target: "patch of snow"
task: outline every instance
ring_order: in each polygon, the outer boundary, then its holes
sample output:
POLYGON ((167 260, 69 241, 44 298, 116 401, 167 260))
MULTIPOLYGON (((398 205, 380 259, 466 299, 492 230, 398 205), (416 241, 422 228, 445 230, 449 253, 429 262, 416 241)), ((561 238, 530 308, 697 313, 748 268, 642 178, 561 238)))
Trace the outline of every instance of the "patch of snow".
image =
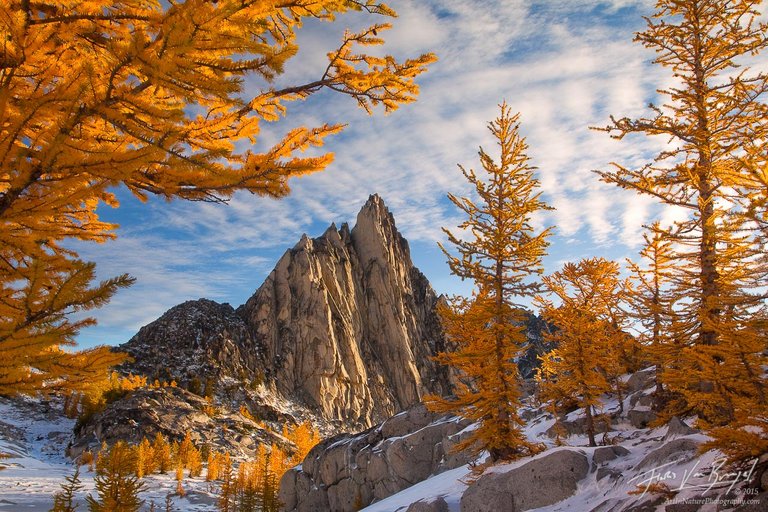
POLYGON ((429 501, 442 497, 448 504, 450 512, 459 512, 459 505, 460 499, 467 486, 467 481, 471 476, 471 470, 466 466, 444 472, 412 486, 392 496, 361 509, 361 512, 404 512, 410 504, 420 500, 429 501))
MULTIPOLYGON (((60 491, 66 477, 72 475, 75 469, 74 463, 66 457, 65 450, 72 437, 74 421, 65 417, 55 409, 32 399, 0 399, 0 453, 11 454, 10 458, 0 458, 0 512, 47 512, 52 508, 54 494, 60 491)), ((152 475, 144 478, 147 490, 139 495, 145 502, 143 510, 148 510, 150 502, 154 502, 157 510, 163 510, 167 494, 172 496, 173 510, 181 512, 215 512, 218 486, 205 481, 203 477, 185 478, 182 484, 187 494, 183 497, 175 496, 176 486, 175 475, 169 472, 165 475, 152 475)), ((94 473, 89 471, 87 466, 82 466, 80 476, 84 488, 76 496, 75 503, 79 505, 78 510, 86 510, 85 497, 94 493, 94 473)))

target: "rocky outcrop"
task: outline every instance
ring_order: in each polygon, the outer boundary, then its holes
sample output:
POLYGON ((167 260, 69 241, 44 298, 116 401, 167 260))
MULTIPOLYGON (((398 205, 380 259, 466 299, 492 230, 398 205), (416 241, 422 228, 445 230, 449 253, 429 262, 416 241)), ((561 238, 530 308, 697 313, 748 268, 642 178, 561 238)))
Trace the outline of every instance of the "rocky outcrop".
POLYGON ((188 386, 194 381, 195 392, 212 394, 213 390, 204 387, 219 384, 228 377, 251 380, 262 378, 265 367, 262 348, 254 339, 248 325, 229 304, 222 304, 206 299, 185 302, 170 309, 158 319, 143 327, 126 343, 118 349, 129 354, 134 360, 122 366, 123 371, 147 376, 151 380, 175 380, 181 385, 188 386))
POLYGON ((422 404, 395 416, 359 435, 344 434, 324 441, 310 451, 301 466, 287 471, 280 483, 280 498, 286 511, 306 512, 321 510, 332 510, 338 512, 352 512, 377 500, 381 500, 433 475, 466 464, 470 459, 466 453, 453 453, 452 447, 463 437, 461 432, 469 425, 468 421, 428 412, 422 404))
POLYGON ((686 462, 694 458, 698 451, 700 443, 696 440, 688 438, 679 438, 668 442, 651 452, 636 466, 636 470, 658 467, 673 461, 678 462, 686 462))
POLYGON ((687 436, 693 434, 699 433, 700 431, 691 427, 684 421, 677 416, 673 416, 667 424, 667 432, 662 439, 667 440, 682 436, 687 436))
POLYGON ((261 443, 285 445, 286 440, 241 414, 222 407, 212 407, 205 399, 177 387, 139 389, 111 403, 102 411, 97 413, 84 424, 76 427, 75 438, 67 453, 74 458, 87 449, 98 449, 103 441, 110 445, 119 440, 136 445, 145 437, 151 440, 157 433, 163 434, 167 439, 180 441, 189 432, 193 442, 197 445, 228 452, 235 456, 252 456, 261 443))
POLYGON ((583 453, 568 449, 561 449, 544 455, 508 471, 496 472, 485 474, 467 488, 461 499, 461 512, 495 512, 503 510, 509 512, 519 512, 552 505, 573 495, 577 489, 578 482, 586 477, 589 471, 588 459, 583 453))
MULTIPOLYGON (((220 401, 247 403, 252 411, 283 403, 285 414, 298 409, 322 429, 365 429, 419 402, 425 393, 448 395, 452 381, 447 369, 434 362, 432 357, 447 347, 435 308, 439 300, 425 276, 412 263, 408 243, 397 230, 393 216, 378 195, 372 195, 358 214, 355 227, 331 225, 319 238, 305 236, 281 257, 273 271, 245 304, 237 308, 205 299, 185 302, 173 308, 141 330, 118 350, 128 352, 134 360, 122 366, 123 371, 145 375, 151 380, 174 380, 190 391, 214 397, 220 401)), ((550 349, 542 336, 549 326, 531 313, 526 320, 528 343, 518 362, 523 378, 531 377, 539 363, 538 356, 550 349)))
POLYGON ((540 357, 551 351, 555 348, 555 344, 545 340, 544 335, 554 328, 541 318, 528 311, 526 323, 526 344, 523 348, 523 351, 517 362, 521 378, 526 379, 533 379, 541 363, 540 357))
POLYGON ((265 350, 265 357, 278 391, 284 395, 302 401, 328 418, 339 418, 350 426, 367 427, 417 403, 425 392, 445 393, 448 389, 448 376, 430 359, 444 344, 435 309, 437 298, 425 277, 412 265, 408 244, 396 229, 393 217, 379 197, 373 195, 358 214, 356 225, 351 231, 345 223, 339 230, 333 224, 320 238, 303 237, 295 247, 285 253, 265 282, 238 312, 252 329, 254 337, 265 350))
POLYGON ((439 497, 432 501, 427 502, 425 501, 420 501, 410 504, 406 512, 449 512, 449 507, 446 501, 443 498, 439 497))
POLYGON ((595 449, 592 459, 593 465, 598 466, 606 463, 620 457, 623 457, 630 454, 629 450, 622 446, 618 445, 613 445, 611 446, 603 446, 595 449))

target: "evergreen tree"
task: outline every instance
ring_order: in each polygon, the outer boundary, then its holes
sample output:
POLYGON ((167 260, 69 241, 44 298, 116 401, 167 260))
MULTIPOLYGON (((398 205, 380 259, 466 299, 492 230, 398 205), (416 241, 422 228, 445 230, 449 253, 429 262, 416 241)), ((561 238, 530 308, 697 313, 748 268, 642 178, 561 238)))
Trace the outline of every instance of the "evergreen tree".
POLYGON ((262 512, 279 512, 281 504, 278 498, 279 480, 276 474, 269 472, 264 476, 264 480, 262 486, 262 512))
POLYGON ((80 470, 79 466, 76 466, 73 475, 65 477, 66 483, 61 485, 62 490, 54 495, 54 505, 50 512, 74 512, 79 506, 74 502, 76 493, 84 487, 80 479, 80 470))
POLYGON ((219 479, 219 477, 221 466, 222 456, 219 452, 211 451, 208 455, 207 463, 206 468, 206 481, 214 481, 219 479))
POLYGON ((183 487, 184 469, 183 464, 180 459, 176 462, 175 475, 175 479, 177 483, 176 488, 176 494, 181 497, 185 496, 186 493, 183 487))
POLYGON ((284 426, 282 434, 287 439, 293 443, 296 448, 289 458, 285 459, 287 467, 291 467, 300 464, 312 448, 321 440, 318 432, 314 429, 308 420, 292 429, 284 426))
POLYGON ((656 394, 663 394, 664 371, 666 367, 674 364, 675 354, 680 347, 675 344, 672 333, 676 315, 674 306, 675 258, 671 243, 658 222, 649 227, 649 233, 644 233, 644 247, 639 254, 646 265, 643 268, 640 264, 628 261, 628 265, 632 275, 632 286, 627 296, 632 312, 632 316, 643 330, 640 337, 649 359, 655 366, 656 394))
POLYGON ((222 479, 219 496, 217 501, 218 507, 220 512, 235 512, 235 501, 236 489, 235 480, 232 470, 232 465, 229 453, 225 453, 222 459, 221 468, 220 472, 222 479))
POLYGON ((757 411, 764 403, 763 379, 756 377, 767 342, 752 322, 763 306, 766 269, 760 238, 747 221, 760 216, 750 215, 750 210, 760 209, 764 189, 756 176, 765 165, 764 150, 753 151, 756 143, 762 146, 768 126, 768 108, 763 99, 768 86, 768 74, 751 72, 743 64, 768 46, 768 26, 757 21, 759 0, 660 0, 644 31, 637 34, 636 40, 656 52, 655 62, 670 70, 676 85, 660 91, 665 103, 660 106, 651 105, 652 116, 638 119, 616 118, 606 130, 619 139, 631 134, 659 135, 671 143, 650 163, 634 170, 615 163, 613 172, 599 172, 604 181, 657 198, 665 204, 688 210, 689 218, 675 223, 662 237, 671 244, 675 254, 676 320, 672 337, 681 344, 675 367, 665 369, 668 388, 684 397, 684 407, 676 413, 696 413, 703 427, 730 424, 740 415, 740 407, 757 411))
POLYGON ((474 281, 478 291, 472 300, 459 298, 439 310, 448 337, 458 348, 453 352, 440 354, 437 358, 439 362, 459 369, 472 384, 459 386, 453 397, 444 398, 433 396, 424 398, 429 408, 438 411, 451 411, 481 422, 480 426, 463 445, 489 450, 493 460, 510 459, 537 452, 541 448, 526 441, 521 429, 522 421, 517 412, 520 406, 520 379, 515 361, 526 342, 524 309, 518 300, 533 295, 539 288, 532 278, 542 272, 541 260, 545 253, 549 228, 537 233, 532 224, 532 216, 548 208, 542 201, 527 153, 527 146, 519 131, 519 114, 512 115, 506 103, 500 105, 500 116, 488 126, 501 149, 498 163, 481 148, 478 156, 488 180, 460 166, 462 173, 473 187, 480 201, 449 194, 449 198, 468 218, 459 226, 473 237, 464 241, 445 229, 449 241, 457 248, 458 256, 453 256, 442 246, 453 274, 474 281))
POLYGON ((108 450, 101 450, 96 465, 96 475, 94 479, 97 498, 90 495, 85 498, 90 512, 138 512, 144 501, 138 498, 138 493, 144 490, 143 484, 135 474, 136 462, 136 452, 122 441, 118 441, 108 450))
POLYGON ((153 473, 157 470, 157 462, 154 451, 151 445, 147 439, 143 438, 137 449, 136 474, 140 478, 153 473))
POLYGON ((194 448, 191 438, 191 432, 187 431, 183 440, 177 447, 175 451, 176 455, 176 463, 184 468, 188 467, 189 460, 190 454, 194 448))
POLYGON ((197 448, 193 446, 190 450, 188 454, 187 463, 187 467, 189 471, 189 476, 193 478, 201 475, 203 467, 201 453, 197 448))
POLYGON ((620 394, 620 388, 616 387, 623 370, 617 348, 626 340, 626 334, 622 331, 623 321, 618 307, 623 299, 625 284, 619 278, 619 264, 600 258, 583 259, 578 263, 566 263, 562 270, 543 278, 547 290, 558 299, 559 305, 543 297, 536 297, 543 318, 557 328, 545 334, 545 339, 555 344, 556 348, 542 358, 540 376, 542 400, 552 400, 556 403, 574 403, 585 411, 585 429, 591 446, 596 446, 595 433, 595 416, 601 405, 601 396, 613 390, 620 394))
POLYGON ((103 242, 115 237, 115 225, 99 220, 98 206, 119 206, 113 191, 120 184, 144 202, 148 196, 222 202, 240 189, 276 198, 287 195, 289 178, 325 169, 333 155, 301 156, 306 148, 322 146, 325 138, 344 129, 342 124, 280 128, 272 146, 257 143, 264 122, 274 125, 288 115, 287 105, 325 90, 349 96, 370 114, 378 105, 387 113, 415 100, 419 90, 415 80, 436 59, 432 53, 401 61, 390 56, 365 54, 356 48, 383 44, 380 34, 391 26, 377 23, 358 33, 347 32, 336 50, 330 52, 323 74, 305 83, 293 83, 277 89, 272 81, 283 73, 286 62, 298 53, 297 32, 309 20, 332 21, 343 12, 363 11, 376 16, 394 17, 396 13, 384 4, 366 0, 298 0, 286 3, 222 1, 150 2, 142 0, 98 0, 70 3, 44 1, 5 2, 2 11, 3 40, 0 79, 0 300, 0 395, 33 392, 55 386, 74 387, 122 359, 104 346, 74 355, 60 348, 73 344, 77 333, 94 319, 75 319, 69 314, 98 307, 133 280, 125 274, 92 287, 94 264, 77 259, 69 240, 103 242), (246 82, 255 93, 247 97, 246 82))
MULTIPOLYGON (((266 473, 266 466, 268 463, 268 452, 260 451, 256 461, 248 463, 241 463, 238 468, 237 483, 236 487, 237 489, 236 508, 237 512, 256 512, 263 509, 263 484, 266 473)), ((262 444, 259 449, 263 448, 262 444)))
POLYGON ((263 512, 278 512, 279 508, 277 498, 277 487, 278 479, 284 472, 287 468, 285 454, 274 444, 268 449, 263 445, 260 447, 254 470, 255 477, 254 482, 258 489, 258 500, 260 507, 263 512))
POLYGON ((168 443, 162 434, 159 432, 156 434, 152 444, 152 451, 154 455, 158 470, 163 474, 170 470, 172 466, 171 446, 168 443))

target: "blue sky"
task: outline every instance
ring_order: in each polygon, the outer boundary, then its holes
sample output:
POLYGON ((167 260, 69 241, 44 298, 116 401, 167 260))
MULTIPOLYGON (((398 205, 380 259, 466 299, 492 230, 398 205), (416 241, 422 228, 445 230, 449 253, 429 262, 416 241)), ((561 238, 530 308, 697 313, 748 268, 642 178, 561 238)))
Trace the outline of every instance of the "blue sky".
MULTIPOLYGON (((455 227, 461 219, 445 195, 470 192, 456 164, 478 169, 477 149, 481 145, 493 155, 496 148, 485 125, 498 115, 498 104, 505 99, 520 116, 546 201, 557 209, 536 220, 541 225, 557 225, 545 266, 548 273, 559 269, 563 263, 594 255, 617 259, 636 255, 644 224, 655 218, 673 219, 679 213, 662 209, 652 201, 599 182, 591 170, 608 168, 611 161, 640 164, 668 141, 638 138, 618 142, 588 127, 607 124, 609 115, 637 117, 669 78, 664 70, 650 64, 654 53, 631 41, 634 32, 644 27, 643 15, 651 15, 654 1, 642 0, 538 0, 393 0, 388 3, 400 13, 392 30, 381 34, 388 41, 383 50, 402 58, 433 50, 441 60, 420 78, 421 98, 391 115, 367 116, 350 98, 323 92, 308 101, 292 105, 286 121, 267 127, 259 146, 263 148, 291 126, 348 122, 345 132, 329 140, 324 148, 337 154, 329 170, 292 181, 293 194, 282 201, 238 193, 228 206, 153 200, 144 205, 122 192, 120 209, 102 209, 103 219, 119 223, 118 240, 104 244, 78 244, 81 257, 96 262, 102 279, 127 271, 139 280, 131 289, 121 291, 110 304, 94 313, 100 324, 80 333, 80 346, 121 343, 176 303, 204 297, 239 306, 258 288, 283 252, 297 242, 303 232, 318 237, 331 222, 351 222, 369 195, 378 192, 393 213, 400 231, 409 241, 414 262, 427 276, 438 293, 467 293, 470 286, 452 277, 436 243, 444 238, 439 227, 455 227)), ((298 83, 318 78, 324 69, 325 53, 336 47, 345 27, 356 29, 376 19, 350 14, 333 24, 309 23, 299 35, 301 50, 276 85, 298 83)))

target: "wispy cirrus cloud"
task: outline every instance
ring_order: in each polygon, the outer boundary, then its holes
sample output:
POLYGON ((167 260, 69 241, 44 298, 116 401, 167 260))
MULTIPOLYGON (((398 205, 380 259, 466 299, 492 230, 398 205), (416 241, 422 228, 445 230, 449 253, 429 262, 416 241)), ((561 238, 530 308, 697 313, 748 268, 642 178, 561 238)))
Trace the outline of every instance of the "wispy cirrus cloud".
MULTIPOLYGON (((612 160, 630 166, 641 166, 668 143, 664 139, 634 138, 620 143, 589 127, 607 125, 610 115, 638 117, 655 97, 655 88, 669 84, 668 73, 650 64, 653 53, 632 42, 633 32, 644 28, 642 16, 653 12, 653 0, 542 0, 533 2, 502 0, 404 0, 390 2, 400 15, 392 30, 380 34, 388 41, 383 50, 400 58, 434 50, 441 59, 420 80, 420 99, 389 116, 368 116, 349 98, 325 92, 291 106, 285 123, 266 124, 257 149, 264 149, 291 126, 348 123, 344 133, 328 140, 324 149, 336 153, 336 161, 324 172, 292 180, 292 194, 281 201, 237 193, 228 206, 194 203, 152 203, 108 213, 123 225, 120 240, 101 246, 88 246, 84 255, 97 262, 104 276, 127 271, 140 278, 135 288, 121 293, 100 315, 101 327, 84 333, 85 342, 101 337, 124 341, 136 328, 182 300, 204 296, 239 305, 254 291, 282 252, 305 232, 318 236, 330 222, 354 222, 355 215, 370 194, 379 193, 394 213, 399 229, 410 241, 415 259, 440 292, 450 293, 464 287, 451 277, 435 242, 444 239, 441 226, 452 228, 460 222, 459 214, 445 198, 447 192, 466 194, 471 192, 455 165, 476 168, 479 145, 493 154, 496 148, 485 125, 499 114, 497 104, 504 100, 521 115, 522 125, 546 200, 557 209, 536 220, 542 225, 557 225, 547 264, 551 272, 563 262, 592 254, 619 258, 634 255, 641 240, 642 225, 660 216, 668 221, 677 215, 648 200, 599 181, 593 169, 609 169, 612 160)), ((316 79, 323 72, 325 55, 339 43, 344 25, 356 30, 375 20, 359 15, 341 17, 337 23, 309 23, 299 36, 301 51, 274 87, 316 79)), ((246 82, 253 94, 262 85, 246 82)))

